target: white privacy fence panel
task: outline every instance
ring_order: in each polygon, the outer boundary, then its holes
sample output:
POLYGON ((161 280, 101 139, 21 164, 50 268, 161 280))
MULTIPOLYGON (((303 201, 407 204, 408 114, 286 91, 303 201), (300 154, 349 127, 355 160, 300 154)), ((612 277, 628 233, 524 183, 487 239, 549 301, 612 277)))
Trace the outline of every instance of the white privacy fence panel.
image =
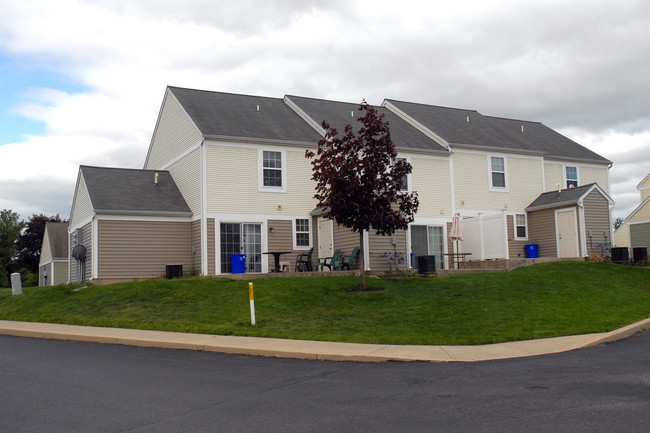
POLYGON ((471 253, 468 259, 473 261, 491 259, 503 259, 508 258, 507 235, 507 226, 505 213, 495 215, 481 215, 462 220, 462 225, 463 239, 461 248, 463 253, 471 253))

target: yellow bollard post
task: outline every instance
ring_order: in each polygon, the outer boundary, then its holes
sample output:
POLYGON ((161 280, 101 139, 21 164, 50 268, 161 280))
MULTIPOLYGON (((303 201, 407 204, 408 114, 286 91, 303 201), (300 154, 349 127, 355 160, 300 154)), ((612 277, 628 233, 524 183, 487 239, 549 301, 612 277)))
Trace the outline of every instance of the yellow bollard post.
POLYGON ((251 323, 253 326, 256 325, 255 314, 254 296, 253 283, 249 281, 249 295, 250 303, 251 319, 251 323))

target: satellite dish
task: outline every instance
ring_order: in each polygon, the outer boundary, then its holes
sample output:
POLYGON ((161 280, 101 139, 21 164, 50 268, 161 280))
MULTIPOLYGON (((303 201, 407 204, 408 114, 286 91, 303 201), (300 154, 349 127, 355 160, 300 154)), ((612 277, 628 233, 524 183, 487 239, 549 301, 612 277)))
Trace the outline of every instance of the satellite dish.
POLYGON ((83 260, 86 256, 86 247, 83 245, 76 245, 73 249, 71 256, 77 260, 83 260))

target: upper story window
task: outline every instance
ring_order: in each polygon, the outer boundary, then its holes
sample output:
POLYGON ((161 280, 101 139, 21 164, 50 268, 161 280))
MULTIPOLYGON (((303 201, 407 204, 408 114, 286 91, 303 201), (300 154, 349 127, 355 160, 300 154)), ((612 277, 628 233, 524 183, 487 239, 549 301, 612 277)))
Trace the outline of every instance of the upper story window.
POLYGON ((507 188, 506 167, 505 157, 490 156, 490 189, 499 191, 500 190, 504 190, 507 188))
POLYGON ((577 167, 573 166, 566 166, 565 170, 566 178, 566 187, 568 188, 573 187, 577 187, 578 185, 578 174, 577 167))
POLYGON ((262 191, 286 191, 286 168, 285 153, 282 151, 261 150, 259 156, 259 189, 262 191))
POLYGON ((307 248, 311 246, 310 238, 310 223, 309 219, 305 218, 298 218, 294 220, 295 245, 296 249, 307 248))
MULTIPOLYGON (((409 190, 409 182, 410 174, 407 174, 402 177, 402 185, 400 189, 401 192, 408 192, 409 190)), ((408 162, 408 158, 397 158, 397 160, 401 160, 407 162, 408 162)))
POLYGON ((526 214, 515 214, 515 239, 527 239, 527 233, 526 214))

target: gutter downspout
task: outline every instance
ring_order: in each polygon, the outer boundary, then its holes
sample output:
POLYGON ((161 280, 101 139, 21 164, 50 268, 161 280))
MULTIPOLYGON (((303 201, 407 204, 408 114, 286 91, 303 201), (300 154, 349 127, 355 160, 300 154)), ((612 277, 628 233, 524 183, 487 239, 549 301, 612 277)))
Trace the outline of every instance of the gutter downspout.
POLYGON ((201 246, 201 275, 205 276, 209 274, 208 257, 207 217, 207 202, 206 204, 207 196, 207 152, 204 138, 200 145, 200 191, 201 213, 200 221, 201 233, 201 238, 200 242, 201 246))

